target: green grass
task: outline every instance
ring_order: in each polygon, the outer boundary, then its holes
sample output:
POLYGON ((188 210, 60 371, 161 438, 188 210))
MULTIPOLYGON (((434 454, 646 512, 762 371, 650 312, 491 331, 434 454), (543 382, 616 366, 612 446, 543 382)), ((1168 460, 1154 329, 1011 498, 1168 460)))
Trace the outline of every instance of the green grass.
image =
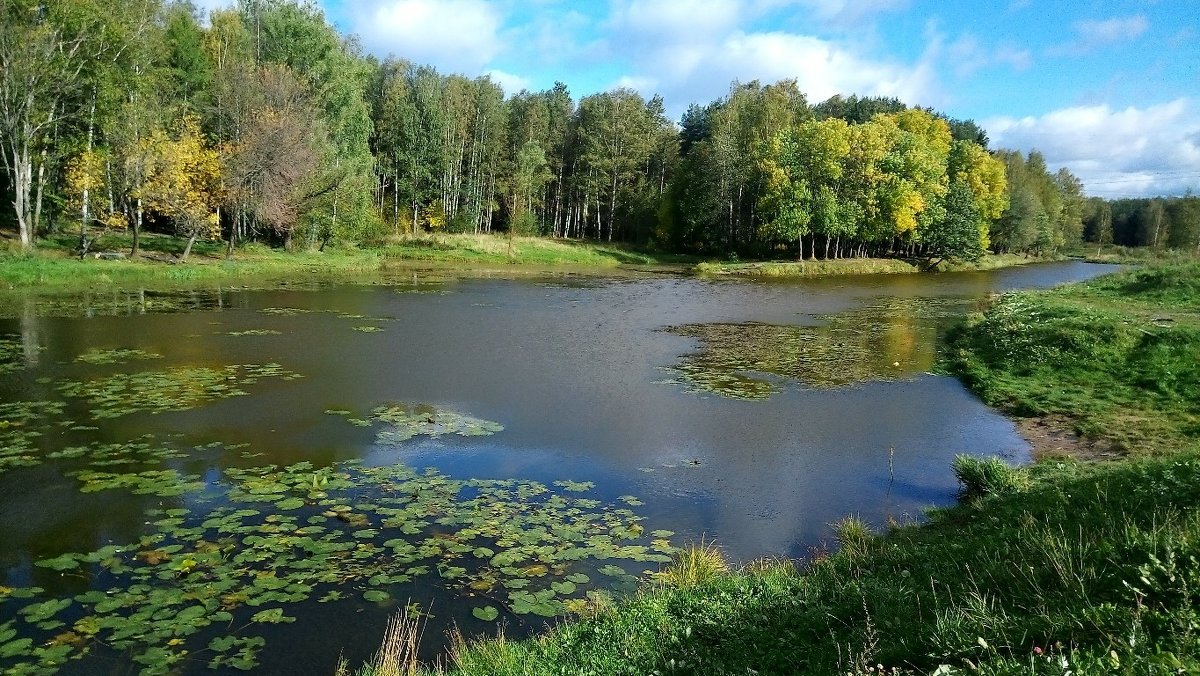
POLYGON ((681 264, 692 262, 691 257, 642 251, 621 245, 539 237, 508 237, 500 235, 439 234, 400 239, 382 248, 379 253, 383 258, 393 260, 430 261, 453 263, 478 263, 494 265, 581 266, 611 267, 624 264, 638 265, 681 264))
POLYGON ((1111 444, 1125 453, 1142 454, 1200 448, 1200 263, 1193 262, 1143 268, 1052 291, 1010 294, 995 301, 985 313, 974 315, 950 337, 947 368, 980 394, 986 402, 1019 416, 1048 416, 1069 421, 1080 435, 1111 444))
POLYGON ((993 459, 957 458, 953 468, 963 487, 963 502, 933 513, 924 525, 896 525, 878 536, 853 516, 834 526, 839 549, 805 563, 759 562, 729 573, 719 553, 695 548, 629 598, 597 606, 533 639, 514 642, 503 638, 455 643, 450 667, 423 671, 464 675, 671 674, 1200 674, 1200 454, 1196 407, 1200 397, 1200 263, 1145 268, 1053 291, 1015 294, 1001 298, 955 333, 947 364, 985 397, 1021 413, 1067 417, 1085 432, 1122 444, 1129 454, 1109 463, 1050 458, 1019 469, 993 459))
MULTIPOLYGON (((175 263, 173 259, 181 253, 184 244, 177 238, 151 235, 142 237, 143 255, 134 260, 81 260, 71 254, 77 238, 66 235, 41 241, 34 253, 0 252, 0 289, 36 289, 40 291, 66 291, 135 284, 166 287, 200 283, 247 283, 251 281, 333 279, 366 281, 415 264, 473 268, 548 269, 566 266, 589 268, 612 268, 619 265, 641 265, 682 264, 691 260, 685 257, 644 252, 622 246, 528 237, 507 238, 499 235, 430 235, 399 239, 378 248, 329 247, 325 251, 303 250, 288 252, 252 243, 238 247, 233 260, 226 260, 224 245, 219 242, 198 242, 188 263, 175 263)), ((106 235, 98 250, 124 252, 129 250, 129 235, 119 233, 106 235)))
POLYGON ((1131 247, 1116 245, 1107 245, 1100 247, 1094 244, 1083 243, 1069 248, 1063 251, 1064 256, 1100 263, 1135 264, 1174 263, 1198 260, 1198 252, 1172 249, 1154 249, 1150 247, 1131 247))
POLYGON ((978 271, 999 269, 1048 261, 1061 260, 1056 256, 1046 257, 1031 256, 1020 254, 989 254, 975 262, 950 263, 944 262, 938 266, 938 271, 978 271))

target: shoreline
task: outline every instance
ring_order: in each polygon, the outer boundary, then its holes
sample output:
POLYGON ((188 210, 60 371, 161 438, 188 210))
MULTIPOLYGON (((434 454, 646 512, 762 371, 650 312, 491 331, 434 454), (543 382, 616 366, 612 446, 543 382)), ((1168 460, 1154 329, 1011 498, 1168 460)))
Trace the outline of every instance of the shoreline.
MULTIPOLYGON (((826 276, 877 274, 918 274, 919 268, 903 260, 870 258, 817 261, 760 261, 741 263, 702 261, 691 256, 643 251, 622 246, 531 237, 510 239, 493 235, 439 235, 399 241, 379 248, 284 252, 254 244, 238 249, 233 259, 226 259, 220 242, 199 246, 187 262, 176 262, 173 238, 145 238, 147 249, 136 259, 79 259, 69 253, 69 237, 28 254, 0 254, 0 291, 70 292, 135 285, 158 289, 175 289, 197 284, 272 284, 287 281, 320 281, 365 283, 415 271, 449 272, 472 275, 528 275, 566 273, 593 275, 630 274, 676 274, 703 277, 798 279, 826 276)), ((992 255, 977 263, 942 267, 946 271, 988 270, 1053 261, 1057 259, 992 255)), ((129 248, 119 239, 106 243, 105 252, 129 248)))

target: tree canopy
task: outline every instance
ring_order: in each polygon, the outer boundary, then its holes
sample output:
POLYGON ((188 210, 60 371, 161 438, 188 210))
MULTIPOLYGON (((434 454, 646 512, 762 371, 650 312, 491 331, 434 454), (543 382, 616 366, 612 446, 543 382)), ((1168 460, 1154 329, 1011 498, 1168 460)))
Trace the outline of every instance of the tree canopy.
POLYGON ((1069 171, 1050 172, 1041 154, 988 149, 987 133, 976 124, 890 98, 839 95, 813 105, 794 81, 735 83, 718 101, 692 105, 677 123, 667 117, 665 101, 623 87, 576 98, 563 82, 543 91, 506 92, 491 78, 448 74, 395 57, 380 60, 362 53, 355 39, 340 35, 314 3, 291 0, 246 0, 202 18, 188 2, 68 0, 47 4, 24 0, 0 0, 0 186, 8 191, 0 222, 14 228, 25 248, 47 233, 78 229, 85 250, 89 228, 130 228, 136 238, 143 228, 229 242, 257 239, 281 246, 322 247, 331 241, 370 244, 421 231, 507 232, 627 242, 714 255, 822 257, 893 255, 927 260, 970 259, 987 250, 1046 254, 1088 237, 1160 247, 1200 247, 1195 197, 1098 205, 1069 171), (163 177, 195 172, 173 189, 192 194, 188 201, 170 193, 163 177))

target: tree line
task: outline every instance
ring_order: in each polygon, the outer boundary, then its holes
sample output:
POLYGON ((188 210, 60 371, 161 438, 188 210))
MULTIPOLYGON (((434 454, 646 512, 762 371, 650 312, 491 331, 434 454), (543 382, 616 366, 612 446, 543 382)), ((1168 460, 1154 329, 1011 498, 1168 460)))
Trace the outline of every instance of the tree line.
MULTIPOLYGON (((136 255, 142 231, 172 232, 185 239, 184 258, 197 238, 224 240, 231 255, 239 241, 255 239, 283 246, 323 247, 332 241, 374 244, 417 232, 506 232, 643 244, 713 255, 825 257, 899 255, 926 259, 975 258, 987 250, 1047 253, 1079 240, 1094 212, 1077 179, 1065 170, 1050 174, 1041 155, 989 150, 986 134, 974 124, 887 98, 839 97, 812 105, 794 81, 735 83, 721 100, 691 107, 678 124, 667 117, 664 100, 621 88, 576 99, 562 82, 545 91, 507 94, 489 77, 450 75, 397 58, 375 59, 329 24, 314 3, 291 0, 241 0, 234 9, 213 11, 204 22, 188 2, 76 0, 0 0, 0 185, 12 198, 8 214, 25 248, 47 233, 78 230, 81 253, 107 229, 129 229, 136 255)), ((1167 225, 1160 235, 1170 243, 1181 227, 1167 225)))
POLYGON ((1102 244, 1152 248, 1157 250, 1170 249, 1189 251, 1200 255, 1200 197, 1190 194, 1181 197, 1104 200, 1100 198, 1089 198, 1084 207, 1083 222, 1087 241, 1102 244))

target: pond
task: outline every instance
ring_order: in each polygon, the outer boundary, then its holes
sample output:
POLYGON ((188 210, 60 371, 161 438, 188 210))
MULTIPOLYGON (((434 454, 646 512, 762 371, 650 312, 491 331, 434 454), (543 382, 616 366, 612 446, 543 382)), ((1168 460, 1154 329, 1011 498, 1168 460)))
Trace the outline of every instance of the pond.
POLYGON ((940 331, 991 293, 1086 279, 1112 268, 1069 261, 980 273, 846 277, 785 281, 708 280, 643 272, 601 277, 568 273, 510 280, 419 272, 373 285, 252 289, 204 289, 184 293, 108 292, 71 298, 5 297, 0 332, 0 666, 18 673, 130 673, 214 673, 256 668, 282 673, 331 673, 340 653, 356 664, 375 651, 388 616, 404 604, 429 615, 423 650, 432 658, 445 648, 445 630, 457 625, 467 635, 494 633, 499 622, 512 637, 539 630, 603 594, 626 593, 684 544, 706 538, 739 562, 770 555, 802 558, 831 544, 830 524, 853 513, 878 526, 921 518, 923 508, 952 501, 956 486, 948 465, 958 452, 1027 460, 1028 448, 1008 421, 980 403, 954 379, 931 374, 940 331))

